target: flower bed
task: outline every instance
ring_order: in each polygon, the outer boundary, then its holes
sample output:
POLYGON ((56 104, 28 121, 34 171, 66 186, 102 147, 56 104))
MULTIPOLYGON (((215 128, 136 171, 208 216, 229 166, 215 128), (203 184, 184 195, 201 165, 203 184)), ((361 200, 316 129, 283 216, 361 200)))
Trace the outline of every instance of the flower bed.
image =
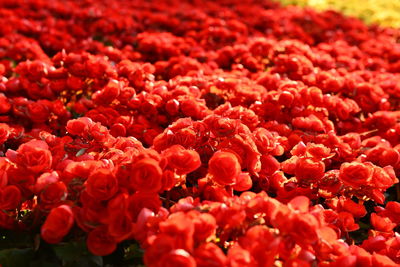
POLYGON ((292 7, 282 7, 270 1, 228 0, 215 2, 191 1, 79 1, 13 0, 2 3, 0 35, 0 262, 2 266, 198 266, 398 266, 400 262, 400 190, 398 176, 400 169, 400 30, 367 25, 332 11, 320 12, 292 7))

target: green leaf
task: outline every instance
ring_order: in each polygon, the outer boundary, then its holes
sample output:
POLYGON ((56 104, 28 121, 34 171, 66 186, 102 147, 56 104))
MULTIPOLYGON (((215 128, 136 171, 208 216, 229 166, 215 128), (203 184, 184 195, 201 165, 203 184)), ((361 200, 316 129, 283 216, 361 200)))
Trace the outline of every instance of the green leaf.
POLYGON ((15 249, 8 249, 0 250, 0 264, 4 267, 14 267, 18 266, 19 267, 28 267, 35 254, 33 250, 34 249, 29 248, 21 249, 17 249, 13 248, 15 249))
POLYGON ((65 243, 57 245, 56 244, 53 248, 58 258, 66 262, 75 260, 79 258, 82 254, 86 252, 86 247, 84 243, 82 242, 72 242, 68 243, 65 243))
POLYGON ((88 251, 86 245, 84 241, 80 242, 73 242, 60 244, 53 247, 54 250, 58 258, 63 262, 63 266, 72 267, 77 267, 75 266, 83 267, 87 266, 88 267, 99 267, 103 266, 103 258, 99 256, 93 255, 88 251))
POLYGON ((130 247, 125 248, 124 253, 124 258, 125 260, 138 259, 142 259, 144 252, 137 243, 134 243, 129 246, 130 247))
POLYGON ((92 266, 103 266, 103 257, 94 255, 92 255, 88 257, 90 261, 90 263, 92 263, 91 267, 92 266))
POLYGON ((7 231, 2 231, 0 234, 0 241, 1 239, 0 246, 0 250, 4 249, 17 248, 24 248, 29 247, 33 245, 33 236, 30 234, 25 232, 21 232, 13 231, 5 230, 7 231))
POLYGON ((76 154, 76 157, 78 157, 82 155, 86 152, 87 149, 85 148, 80 149, 76 154))

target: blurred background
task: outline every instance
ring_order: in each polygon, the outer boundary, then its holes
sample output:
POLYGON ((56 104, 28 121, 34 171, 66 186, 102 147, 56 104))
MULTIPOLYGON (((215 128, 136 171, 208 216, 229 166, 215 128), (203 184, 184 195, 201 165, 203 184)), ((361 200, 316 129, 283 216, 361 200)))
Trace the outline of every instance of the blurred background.
POLYGON ((400 28, 400 0, 277 0, 284 5, 295 5, 305 7, 311 7, 318 10, 327 10, 329 9, 341 12, 347 15, 357 17, 369 24, 377 24, 396 28, 400 28))

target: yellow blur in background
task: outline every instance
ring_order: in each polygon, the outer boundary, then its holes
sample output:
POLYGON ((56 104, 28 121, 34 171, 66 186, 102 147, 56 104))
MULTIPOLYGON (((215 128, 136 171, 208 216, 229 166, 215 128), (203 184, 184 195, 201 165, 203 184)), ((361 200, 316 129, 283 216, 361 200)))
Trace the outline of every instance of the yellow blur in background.
POLYGON ((326 10, 330 9, 338 11, 350 16, 358 17, 369 24, 377 24, 383 26, 387 26, 396 28, 400 28, 400 0, 278 0, 284 5, 289 5, 308 6, 318 10, 326 10))

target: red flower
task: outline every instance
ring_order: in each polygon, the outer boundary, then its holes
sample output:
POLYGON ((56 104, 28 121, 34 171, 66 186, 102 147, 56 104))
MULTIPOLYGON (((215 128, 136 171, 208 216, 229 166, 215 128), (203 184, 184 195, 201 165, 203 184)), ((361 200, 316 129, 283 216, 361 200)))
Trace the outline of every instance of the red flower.
POLYGON ((197 243, 202 243, 200 242, 205 241, 210 237, 215 234, 216 230, 217 227, 215 218, 211 215, 205 213, 199 214, 193 211, 188 213, 192 216, 193 216, 194 225, 195 227, 194 238, 197 243))
POLYGON ((108 255, 115 251, 117 244, 115 240, 109 233, 107 229, 107 226, 103 225, 96 228, 88 234, 88 236, 86 242, 89 251, 95 255, 102 256, 108 255))
POLYGON ((39 102, 35 102, 28 105, 28 115, 31 120, 36 123, 43 123, 47 121, 49 117, 50 113, 49 108, 43 103, 39 102))
POLYGON ((374 166, 373 170, 372 181, 373 185, 378 189, 386 189, 390 187, 394 184, 398 182, 398 180, 394 171, 392 167, 388 166, 384 168, 374 166))
POLYGON ((233 185, 233 189, 237 191, 244 191, 248 190, 252 187, 253 183, 251 177, 248 173, 242 173, 238 175, 237 178, 236 184, 233 185))
POLYGON ((103 89, 98 91, 93 94, 92 98, 95 103, 100 104, 106 105, 109 104, 117 98, 120 93, 120 84, 115 80, 111 80, 103 89))
POLYGON ((182 249, 176 249, 164 255, 159 261, 157 266, 174 267, 196 267, 196 262, 192 256, 186 251, 182 249))
POLYGON ((301 244, 312 244, 318 240, 318 235, 317 230, 320 226, 319 222, 318 221, 313 215, 309 214, 295 214, 295 216, 294 217, 290 219, 292 226, 291 233, 289 234, 293 235, 296 241, 297 242, 301 244))
POLYGON ((399 265, 393 261, 388 257, 384 255, 374 253, 372 256, 372 266, 392 267, 395 267, 399 265))
POLYGON ((2 93, 0 93, 0 114, 4 114, 6 113, 11 109, 11 105, 9 101, 6 96, 2 93))
POLYGON ((365 209, 364 205, 355 203, 355 202, 350 199, 343 198, 341 197, 338 204, 339 204, 340 208, 344 210, 345 211, 349 212, 355 217, 362 217, 366 215, 367 214, 366 207, 365 209))
POLYGON ((83 135, 87 132, 89 131, 90 125, 91 127, 94 123, 91 119, 86 117, 81 117, 83 118, 80 118, 68 121, 67 124, 66 128, 69 133, 73 135, 83 135))
POLYGON ((195 229, 194 223, 182 212, 176 212, 169 216, 168 220, 161 222, 159 226, 160 228, 160 232, 168 235, 174 237, 174 243, 176 248, 180 248, 184 249, 188 251, 192 251, 194 243, 193 236, 195 229))
POLYGON ((229 136, 235 134, 237 127, 239 123, 235 120, 227 118, 220 118, 217 116, 209 116, 203 121, 206 123, 210 126, 211 130, 211 131, 215 136, 220 137, 229 136))
POLYGON ((178 175, 187 174, 195 170, 201 166, 201 162, 199 154, 194 150, 190 150, 186 149, 179 145, 173 145, 163 152, 168 160, 168 164, 171 168, 176 169, 178 175))
POLYGON ((0 145, 1 145, 6 142, 10 134, 10 129, 8 125, 3 123, 0 123, 0 145))
POLYGON ((296 163, 295 174, 297 179, 300 181, 308 182, 308 183, 317 181, 319 179, 323 177, 325 173, 325 166, 323 162, 307 158, 301 158, 296 161, 296 163))
POLYGON ((151 192, 137 192, 135 193, 129 197, 127 201, 128 205, 127 209, 133 221, 136 221, 137 217, 143 208, 147 208, 153 211, 153 212, 157 212, 161 206, 161 201, 159 195, 155 193, 151 192))
POLYGON ((160 260, 164 254, 168 253, 173 250, 175 249, 175 245, 174 238, 168 235, 164 234, 160 234, 155 237, 150 239, 150 247, 146 249, 144 257, 144 261, 147 266, 158 266, 158 264, 161 264, 160 260))
POLYGON ((396 228, 396 224, 392 222, 389 218, 380 216, 375 213, 372 213, 371 216, 371 223, 376 230, 383 232, 388 232, 392 231, 395 226, 396 228))
POLYGON ((114 237, 117 242, 120 242, 130 237, 133 231, 133 224, 131 218, 125 213, 114 213, 112 216, 110 224, 108 226, 108 231, 111 236, 114 237))
POLYGON ((256 263, 250 252, 242 248, 238 245, 235 245, 230 248, 228 252, 228 266, 234 267, 247 266, 254 266, 257 264, 256 263))
POLYGON ((261 172, 266 174, 267 175, 271 175, 275 173, 276 171, 280 169, 280 162, 274 157, 270 155, 264 155, 261 157, 261 161, 262 165, 261 172))
POLYGON ((212 176, 212 180, 221 185, 231 185, 236 183, 237 178, 241 171, 241 167, 236 155, 229 152, 220 151, 215 153, 211 158, 208 163, 209 167, 208 171, 212 176))
POLYGON ((14 210, 17 208, 21 201, 21 192, 16 186, 10 185, 3 188, 0 188, 0 210, 14 210))
POLYGON ((61 201, 65 200, 67 196, 67 189, 66 185, 62 182, 57 182, 49 185, 41 192, 40 196, 40 200, 41 204, 49 205, 53 205, 58 203, 61 201))
POLYGON ((47 242, 52 244, 59 243, 68 233, 72 227, 74 222, 74 218, 72 210, 69 206, 65 205, 61 205, 56 208, 52 209, 41 228, 41 235, 43 239, 47 242))
POLYGON ((348 232, 357 230, 359 229, 359 225, 355 223, 354 218, 352 214, 348 212, 340 212, 338 215, 338 219, 343 230, 348 232))
POLYGON ((129 184, 130 188, 137 191, 150 192, 157 192, 161 190, 162 184, 162 171, 158 163, 155 159, 151 158, 144 158, 133 163, 130 170, 129 180, 129 184))
POLYGON ((350 186, 354 188, 358 188, 362 186, 368 186, 372 179, 373 169, 371 165, 372 164, 366 164, 355 162, 351 162, 353 163, 343 163, 340 168, 340 171, 339 178, 345 185, 350 186))
POLYGON ((15 162, 20 166, 34 173, 39 173, 47 170, 51 168, 52 162, 52 156, 50 151, 49 151, 47 143, 43 141, 37 140, 32 140, 28 142, 23 144, 18 148, 16 157, 15 162))
POLYGON ((205 243, 204 243, 197 248, 196 249, 194 253, 195 258, 197 266, 200 267, 216 267, 225 266, 227 262, 227 259, 225 255, 219 247, 213 243, 209 242, 205 243))
POLYGON ((113 197, 117 193, 118 189, 118 182, 116 178, 112 172, 108 169, 98 169, 91 173, 86 183, 87 193, 93 198, 97 200, 107 200, 113 197))
MULTIPOLYGON (((172 171, 170 170, 166 170, 163 172, 162 181, 162 191, 165 190, 170 190, 177 185, 178 179, 177 175, 172 171)), ((183 182, 185 180, 181 178, 179 182, 183 182)))

